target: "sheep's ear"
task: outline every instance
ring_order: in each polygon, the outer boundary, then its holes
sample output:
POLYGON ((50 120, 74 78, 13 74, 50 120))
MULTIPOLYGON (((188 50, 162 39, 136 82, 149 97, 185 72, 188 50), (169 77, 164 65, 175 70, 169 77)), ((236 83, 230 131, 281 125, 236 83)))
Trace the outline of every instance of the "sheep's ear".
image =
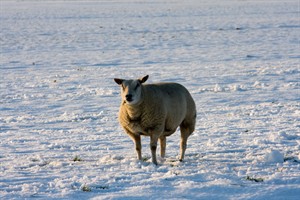
POLYGON ((146 82, 149 77, 149 75, 146 75, 146 76, 140 79, 139 80, 139 81, 141 84, 145 82, 146 82))
POLYGON ((114 78, 114 81, 119 85, 121 85, 122 84, 124 80, 122 79, 114 78))

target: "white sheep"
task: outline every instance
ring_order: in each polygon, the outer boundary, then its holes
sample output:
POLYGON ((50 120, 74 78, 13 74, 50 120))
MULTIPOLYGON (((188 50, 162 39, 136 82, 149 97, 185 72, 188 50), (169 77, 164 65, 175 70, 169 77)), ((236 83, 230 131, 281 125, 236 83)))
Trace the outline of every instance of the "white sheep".
POLYGON ((193 99, 187 89, 183 86, 177 83, 168 83, 144 84, 149 77, 148 75, 138 80, 127 80, 116 78, 114 80, 117 84, 121 86, 121 92, 122 100, 119 113, 119 120, 121 125, 129 136, 131 137, 135 144, 138 159, 142 160, 141 149, 141 135, 150 136, 150 143, 152 158, 152 162, 157 165, 156 152, 158 139, 160 140, 161 150, 161 157, 165 158, 166 140, 166 136, 169 136, 175 132, 178 126, 180 126, 181 135, 180 150, 180 161, 183 161, 187 143, 187 138, 191 135, 195 128, 196 114, 196 107, 193 99))

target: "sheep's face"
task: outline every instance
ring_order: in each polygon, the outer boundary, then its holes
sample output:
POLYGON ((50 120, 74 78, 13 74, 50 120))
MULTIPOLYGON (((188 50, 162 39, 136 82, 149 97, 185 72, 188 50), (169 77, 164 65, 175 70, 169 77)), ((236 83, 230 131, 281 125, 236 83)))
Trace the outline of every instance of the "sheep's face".
POLYGON ((121 87, 121 93, 122 101, 127 104, 130 105, 134 105, 140 102, 141 98, 142 88, 142 83, 143 83, 148 79, 148 75, 141 79, 135 80, 134 80, 114 79, 116 83, 120 85, 121 87))
POLYGON ((122 100, 128 104, 131 105, 137 104, 140 101, 141 97, 141 83, 137 80, 126 80, 125 82, 124 80, 121 86, 122 87, 121 91, 122 89, 121 97, 122 95, 122 100))

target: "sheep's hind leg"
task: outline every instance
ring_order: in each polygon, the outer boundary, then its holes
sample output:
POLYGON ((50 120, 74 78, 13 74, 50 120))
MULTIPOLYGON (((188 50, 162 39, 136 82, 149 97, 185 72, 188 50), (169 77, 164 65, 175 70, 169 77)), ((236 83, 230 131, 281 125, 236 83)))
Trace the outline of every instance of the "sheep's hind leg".
POLYGON ((164 136, 162 136, 158 139, 160 139, 160 149, 161 147, 160 152, 161 150, 160 154, 161 152, 161 158, 164 158, 165 157, 166 147, 166 137, 164 136))
POLYGON ((181 163, 183 161, 187 145, 187 140, 191 133, 188 127, 186 127, 183 125, 181 125, 180 128, 181 134, 180 149, 180 159, 179 159, 181 163))
POLYGON ((182 162, 183 161, 186 148, 187 144, 187 140, 182 138, 181 137, 180 148, 180 157, 179 161, 182 162))

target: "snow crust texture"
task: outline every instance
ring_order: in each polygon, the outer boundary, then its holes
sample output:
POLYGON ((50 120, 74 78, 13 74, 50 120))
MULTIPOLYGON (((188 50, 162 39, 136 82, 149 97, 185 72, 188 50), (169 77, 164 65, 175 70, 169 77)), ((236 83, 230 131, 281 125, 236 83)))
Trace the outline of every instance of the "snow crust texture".
POLYGON ((0 199, 215 199, 298 199, 300 195, 300 48, 299 0, 282 1, 272 0, 262 1, 216 0, 212 1, 198 0, 181 1, 177 0, 71 1, 0 1, 0 199), (152 165, 150 157, 149 138, 142 138, 143 148, 143 161, 136 161, 133 143, 120 127, 117 117, 120 102, 119 87, 114 83, 113 78, 137 78, 150 74, 149 82, 178 82, 188 88, 197 104, 197 123, 195 133, 189 138, 185 162, 178 161, 180 135, 178 131, 167 139, 166 159, 159 159, 159 166, 152 165))

